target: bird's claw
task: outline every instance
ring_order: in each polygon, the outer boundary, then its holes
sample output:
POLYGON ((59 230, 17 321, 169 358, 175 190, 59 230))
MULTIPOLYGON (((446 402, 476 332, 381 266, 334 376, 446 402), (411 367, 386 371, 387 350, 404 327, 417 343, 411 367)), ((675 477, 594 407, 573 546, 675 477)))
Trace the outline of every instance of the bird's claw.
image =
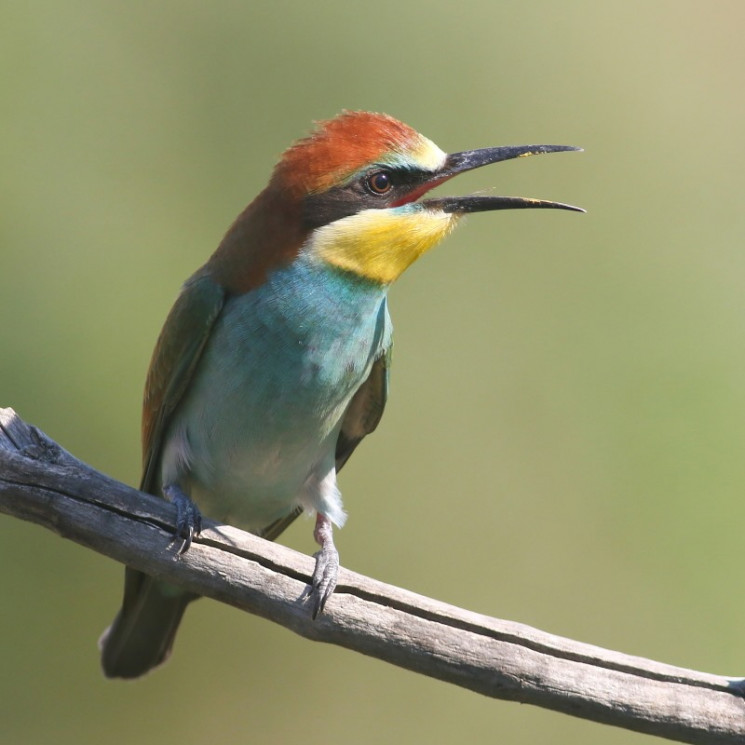
POLYGON ((314 556, 316 562, 311 581, 310 591, 308 595, 313 600, 312 617, 314 621, 323 610, 328 599, 333 593, 337 583, 339 563, 339 554, 333 544, 326 543, 314 556))
POLYGON ((175 505, 177 510, 176 529, 171 545, 178 542, 179 538, 183 539, 181 544, 177 551, 177 555, 183 555, 190 548, 193 538, 200 534, 202 526, 202 516, 196 505, 180 488, 174 485, 167 485, 163 490, 164 495, 175 505))

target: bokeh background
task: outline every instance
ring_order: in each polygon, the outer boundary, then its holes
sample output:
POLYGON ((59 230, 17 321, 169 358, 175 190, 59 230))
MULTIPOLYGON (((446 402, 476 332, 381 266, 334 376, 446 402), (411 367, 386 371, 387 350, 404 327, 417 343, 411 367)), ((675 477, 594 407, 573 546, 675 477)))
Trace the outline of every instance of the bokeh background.
MULTIPOLYGON (((457 194, 480 189, 567 201, 587 207, 589 213, 517 212, 475 216, 392 288, 391 305, 397 335, 391 398, 381 429, 360 448, 341 478, 350 520, 337 537, 344 566, 486 614, 516 620, 572 638, 709 672, 745 675, 741 557, 745 519, 745 189, 744 4, 737 2, 542 0, 460 2, 201 2, 174 0, 147 4, 44 1, 4 6, 1 32, 0 405, 10 406, 91 465, 133 485, 138 481, 140 396, 152 345, 182 280, 206 259, 235 215, 264 186, 277 155, 316 120, 350 107, 384 111, 405 120, 447 149, 539 142, 581 144, 587 152, 507 163, 467 175, 445 187, 457 194)), ((134 685, 102 679, 95 642, 120 603, 122 567, 32 525, 1 518, 0 737, 3 743, 360 743, 645 743, 653 739, 517 704, 493 701, 334 647, 321 645, 209 600, 191 606, 169 665, 134 685)), ((283 538, 292 547, 312 553, 311 522, 300 520, 283 538)))

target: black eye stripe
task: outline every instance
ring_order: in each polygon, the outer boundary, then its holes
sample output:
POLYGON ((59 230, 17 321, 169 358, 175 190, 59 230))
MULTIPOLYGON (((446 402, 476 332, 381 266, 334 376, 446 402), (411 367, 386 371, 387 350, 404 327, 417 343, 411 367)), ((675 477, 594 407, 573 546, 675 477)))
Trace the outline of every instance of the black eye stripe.
POLYGON ((419 171, 412 168, 391 168, 381 164, 371 166, 364 172, 356 174, 346 183, 332 187, 323 192, 307 195, 303 201, 303 218, 304 226, 311 230, 366 209, 384 209, 399 201, 409 193, 415 190, 432 178, 432 171, 419 171), (372 184, 370 179, 384 177, 372 184))

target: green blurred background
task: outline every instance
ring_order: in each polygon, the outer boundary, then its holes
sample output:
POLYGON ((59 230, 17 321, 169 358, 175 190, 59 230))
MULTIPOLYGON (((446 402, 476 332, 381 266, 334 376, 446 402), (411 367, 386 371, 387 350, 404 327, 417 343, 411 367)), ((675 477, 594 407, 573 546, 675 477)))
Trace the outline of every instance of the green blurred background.
MULTIPOLYGON (((79 457, 129 484, 138 482, 140 394, 153 343, 181 282, 207 258, 236 214, 264 186, 277 155, 316 120, 350 107, 386 111, 419 129, 446 150, 536 142, 580 144, 587 152, 508 163, 467 175, 446 187, 456 194, 481 189, 567 201, 587 207, 589 213, 519 212, 474 216, 390 292, 397 346, 389 407, 380 430, 361 447, 341 477, 350 522, 337 536, 343 565, 454 604, 622 651, 722 674, 745 674, 741 559, 745 518, 745 216, 742 210, 745 133, 743 2, 656 1, 400 2, 79 2, 6 3, 0 37, 3 100, 1 130, 0 399, 79 457)), ((281 628, 210 601, 190 608, 169 665, 134 685, 103 680, 94 642, 120 603, 122 567, 34 526, 4 517, 0 522, 2 610, 1 615, 0 738, 3 743, 373 743, 643 743, 651 738, 475 695, 334 647, 312 644, 281 628)), ((300 519, 283 540, 301 551, 312 552, 311 523, 300 519)))

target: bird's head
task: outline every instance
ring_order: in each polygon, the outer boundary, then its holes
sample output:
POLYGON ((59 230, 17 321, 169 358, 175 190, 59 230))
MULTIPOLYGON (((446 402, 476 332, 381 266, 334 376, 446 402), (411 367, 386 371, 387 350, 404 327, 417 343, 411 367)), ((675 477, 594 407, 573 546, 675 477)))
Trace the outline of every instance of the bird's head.
POLYGON ((463 215, 473 212, 522 208, 552 208, 583 211, 562 203, 515 197, 473 196, 419 199, 430 190, 460 173, 495 162, 542 153, 579 150, 571 146, 538 145, 488 148, 447 154, 431 141, 410 127, 387 115, 365 112, 345 112, 335 118, 321 123, 311 135, 298 141, 285 152, 275 169, 272 184, 300 199, 303 224, 310 232, 310 248, 317 255, 332 265, 383 285, 392 282, 413 262, 447 235, 463 215))
POLYGON ((303 249, 331 266, 385 286, 395 280, 413 262, 448 234, 463 215, 473 212, 522 208, 553 208, 583 211, 561 203, 515 197, 473 196, 420 199, 427 192, 458 174, 495 162, 541 153, 580 150, 570 146, 538 145, 488 148, 448 154, 410 127, 387 115, 365 112, 347 112, 319 124, 313 133, 295 143, 283 154, 266 189, 240 215, 205 268, 231 292, 243 293, 263 283, 271 270, 291 263, 303 249))

